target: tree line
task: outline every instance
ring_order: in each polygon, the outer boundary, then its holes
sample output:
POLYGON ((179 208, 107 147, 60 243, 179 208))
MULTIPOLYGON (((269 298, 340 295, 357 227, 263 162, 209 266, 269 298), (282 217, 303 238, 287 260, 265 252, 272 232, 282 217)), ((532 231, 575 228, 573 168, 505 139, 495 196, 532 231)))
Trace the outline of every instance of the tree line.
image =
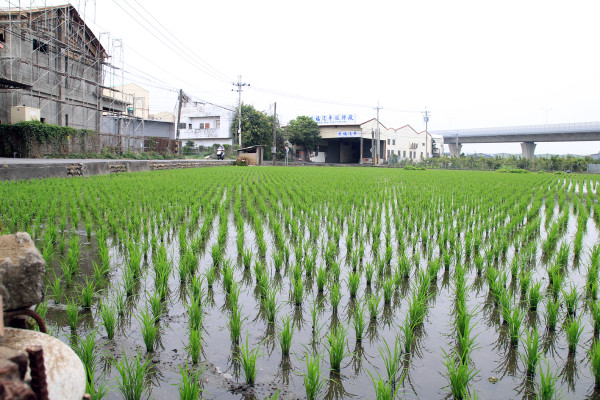
MULTIPOLYGON (((272 146, 276 146, 276 157, 280 160, 285 157, 285 147, 288 142, 294 145, 303 147, 305 156, 311 151, 316 148, 317 144, 321 139, 320 135, 320 131, 317 123, 307 116, 300 116, 293 120, 285 127, 281 127, 278 120, 262 111, 256 110, 252 105, 246 104, 242 104, 241 109, 241 118, 242 146, 247 147, 257 145, 261 145, 265 148, 264 155, 265 159, 270 160, 272 156, 270 151, 272 146), (273 143, 273 128, 274 124, 276 133, 276 144, 273 143)), ((239 117, 239 110, 236 111, 231 130, 233 137, 238 130, 239 117)))

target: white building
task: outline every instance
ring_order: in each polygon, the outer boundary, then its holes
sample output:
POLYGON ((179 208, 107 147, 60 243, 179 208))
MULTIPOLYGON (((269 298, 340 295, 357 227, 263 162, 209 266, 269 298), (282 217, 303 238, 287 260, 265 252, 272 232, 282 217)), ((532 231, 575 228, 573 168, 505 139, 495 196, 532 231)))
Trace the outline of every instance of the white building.
POLYGON ((208 147, 214 144, 233 144, 233 137, 231 133, 231 128, 234 116, 234 112, 233 107, 224 107, 206 103, 188 101, 182 104, 179 139, 183 145, 188 141, 192 141, 195 147, 201 146, 208 147))
MULTIPOLYGON (((343 163, 371 163, 373 158, 372 153, 374 149, 373 143, 378 143, 379 151, 378 164, 407 159, 417 161, 428 158, 433 156, 432 148, 433 140, 431 134, 424 132, 418 132, 408 125, 395 129, 386 127, 375 119, 370 120, 360 123, 356 122, 356 116, 352 114, 331 116, 327 115, 312 117, 320 126, 321 139, 316 149, 310 153, 310 160, 314 162, 343 163), (379 140, 376 139, 379 133, 379 140)), ((296 150, 296 157, 301 158, 303 149, 300 148, 296 150)))

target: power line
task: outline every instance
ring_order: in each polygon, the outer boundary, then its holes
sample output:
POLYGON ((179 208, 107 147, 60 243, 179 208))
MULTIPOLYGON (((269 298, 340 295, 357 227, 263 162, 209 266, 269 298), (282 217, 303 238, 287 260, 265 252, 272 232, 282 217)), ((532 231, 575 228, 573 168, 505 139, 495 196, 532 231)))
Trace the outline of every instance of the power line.
MULTIPOLYGON (((230 81, 228 78, 224 78, 213 72, 209 69, 205 67, 200 65, 196 62, 192 62, 188 56, 181 54, 181 50, 179 46, 171 40, 170 43, 166 43, 161 36, 158 35, 141 22, 125 8, 115 0, 112 1, 137 23, 164 45, 170 50, 192 66, 198 69, 204 73, 208 75, 217 80, 224 81, 230 81)), ((138 14, 142 18, 152 26, 149 21, 134 8, 125 0, 122 0, 138 14)))
POLYGON ((167 28, 146 9, 143 6, 138 0, 134 0, 139 6, 143 10, 155 21, 158 23, 161 28, 179 43, 180 43, 183 48, 188 51, 191 56, 196 58, 199 62, 203 64, 208 68, 215 72, 216 74, 220 75, 225 79, 229 81, 232 80, 228 76, 222 73, 200 57, 191 49, 177 38, 171 31, 167 28))

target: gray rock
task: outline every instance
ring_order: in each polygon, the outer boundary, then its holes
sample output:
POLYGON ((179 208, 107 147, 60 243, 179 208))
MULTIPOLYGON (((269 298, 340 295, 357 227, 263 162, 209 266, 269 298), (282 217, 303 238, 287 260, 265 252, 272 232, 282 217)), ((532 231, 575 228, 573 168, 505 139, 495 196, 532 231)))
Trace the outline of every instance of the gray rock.
POLYGON ((30 307, 41 302, 43 290, 42 279, 45 268, 45 261, 35 246, 29 234, 24 232, 20 232, 14 235, 10 235, 0 236, 0 294, 3 298, 3 306, 4 310, 9 310, 30 307))

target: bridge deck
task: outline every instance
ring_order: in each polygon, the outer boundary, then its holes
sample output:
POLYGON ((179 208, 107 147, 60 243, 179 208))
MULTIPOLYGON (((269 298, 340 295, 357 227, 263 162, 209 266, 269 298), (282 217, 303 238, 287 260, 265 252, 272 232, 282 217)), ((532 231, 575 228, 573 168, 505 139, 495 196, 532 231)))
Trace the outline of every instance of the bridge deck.
POLYGON ((443 136, 445 143, 488 143, 511 142, 556 142, 579 141, 600 141, 600 122, 586 122, 580 123, 537 125, 482 128, 449 130, 432 131, 431 134, 443 136))

